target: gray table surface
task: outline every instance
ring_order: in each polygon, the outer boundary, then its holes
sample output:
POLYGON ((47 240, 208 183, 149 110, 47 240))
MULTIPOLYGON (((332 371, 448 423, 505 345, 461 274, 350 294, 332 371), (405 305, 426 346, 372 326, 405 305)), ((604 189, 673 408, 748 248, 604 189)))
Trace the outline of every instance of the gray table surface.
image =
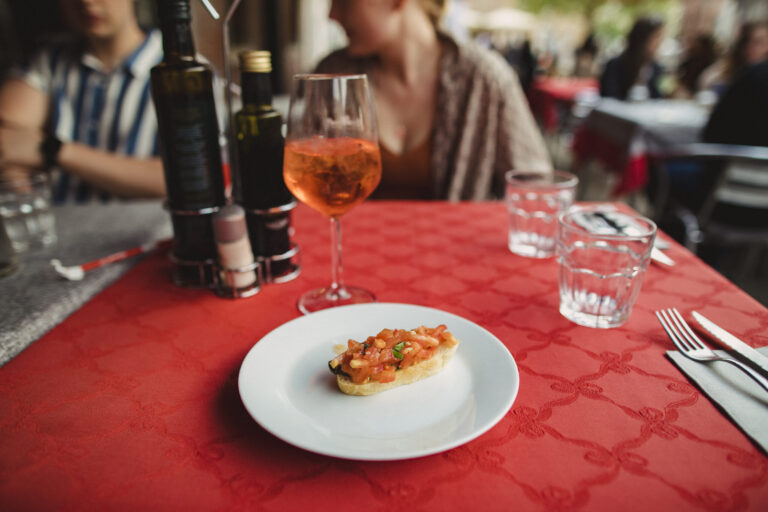
POLYGON ((684 100, 651 100, 640 102, 625 102, 609 98, 605 98, 594 108, 585 121, 589 127, 611 140, 626 146, 630 153, 638 151, 651 152, 681 144, 698 142, 702 131, 708 120, 711 111, 694 101, 684 100), (642 144, 641 148, 631 148, 631 144, 642 144))
POLYGON ((81 264, 152 241, 172 236, 170 218, 160 201, 131 201, 102 204, 70 205, 53 208, 59 241, 47 248, 21 253, 19 267, 14 273, 0 280, 0 367, 6 363, 29 345, 38 339, 127 271, 140 257, 118 262, 87 272, 83 281, 68 281, 58 276, 49 261, 56 257, 66 266, 81 264))

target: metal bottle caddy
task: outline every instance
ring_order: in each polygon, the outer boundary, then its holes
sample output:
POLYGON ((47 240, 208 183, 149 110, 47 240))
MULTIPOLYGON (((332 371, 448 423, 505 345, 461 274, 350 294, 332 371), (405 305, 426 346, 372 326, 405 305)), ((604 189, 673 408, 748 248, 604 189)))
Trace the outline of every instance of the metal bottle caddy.
MULTIPOLYGON (((262 268, 266 283, 273 283, 278 284, 290 281, 297 277, 300 273, 300 247, 291 240, 289 250, 283 253, 274 255, 262 256, 259 259, 263 260, 262 268), (277 264, 287 262, 286 269, 274 268, 277 264)), ((257 216, 267 222, 270 218, 275 219, 285 216, 289 219, 290 213, 297 205, 297 201, 294 200, 284 205, 263 210, 257 209, 250 209, 246 210, 249 214, 257 216)))
MULTIPOLYGON (((215 259, 211 258, 200 260, 189 260, 178 258, 171 249, 169 253, 169 258, 174 265, 172 276, 173 283, 181 287, 196 287, 201 288, 208 287, 215 279, 217 263, 215 259)), ((171 216, 211 216, 218 212, 220 208, 216 206, 193 210, 184 210, 170 209, 166 201, 164 208, 168 210, 171 216)))
MULTIPOLYGON (((299 246, 292 241, 289 250, 280 254, 256 257, 254 263, 235 269, 224 268, 216 262, 215 267, 215 273, 214 290, 219 296, 229 298, 244 298, 252 296, 259 292, 262 284, 279 284, 293 280, 299 275, 301 270, 300 261, 301 255, 299 246), (238 276, 245 275, 251 272, 255 273, 255 281, 248 286, 238 287, 236 283, 238 276)), ((268 219, 273 217, 287 214, 296 207, 297 202, 293 201, 283 206, 262 210, 249 209, 245 213, 268 219)))
MULTIPOLYGON (((225 268, 215 259, 208 259, 197 261, 181 260, 171 252, 169 256, 174 265, 173 282, 180 286, 195 286, 190 276, 197 276, 199 287, 210 287, 219 297, 232 298, 245 298, 255 295, 260 291, 263 284, 279 284, 294 280, 301 272, 301 256, 300 247, 291 240, 289 250, 281 254, 265 256, 254 255, 254 262, 238 269, 225 268), (253 272, 256 278, 246 286, 237 286, 238 276, 246 276, 253 272)), ((224 71, 226 87, 226 101, 229 124, 229 148, 235 148, 232 139, 234 131, 231 84, 231 68, 228 56, 230 51, 229 36, 229 24, 241 0, 234 0, 228 11, 223 23, 223 35, 224 71)), ((265 210, 246 210, 250 214, 267 219, 271 217, 289 214, 298 205, 295 200, 287 204, 265 210)), ((211 216, 219 211, 219 207, 196 210, 170 210, 171 215, 204 215, 211 216)), ((221 17, 208 0, 201 0, 207 10, 215 21, 221 17)))

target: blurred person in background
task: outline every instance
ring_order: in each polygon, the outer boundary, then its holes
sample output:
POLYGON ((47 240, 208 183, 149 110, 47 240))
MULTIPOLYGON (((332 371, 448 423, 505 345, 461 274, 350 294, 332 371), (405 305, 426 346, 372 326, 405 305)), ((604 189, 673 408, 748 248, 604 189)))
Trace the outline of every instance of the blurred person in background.
POLYGON ((478 200, 503 196, 504 173, 512 168, 549 172, 551 164, 541 136, 531 114, 515 73, 500 55, 471 43, 459 42, 437 28, 444 6, 445 0, 333 0, 329 17, 341 24, 349 39, 349 46, 326 57, 317 67, 318 72, 367 73, 375 93, 383 172, 381 183, 372 198, 478 200))
POLYGON ((703 134, 704 142, 757 146, 768 146, 768 58, 744 70, 723 95, 713 111, 703 134))
POLYGON ((156 116, 149 92, 149 71, 163 56, 160 31, 144 32, 137 23, 134 0, 59 0, 59 6, 75 37, 71 42, 46 48, 33 58, 29 65, 15 70, 7 81, 0 86, 0 168, 6 175, 56 167, 62 171, 54 183, 53 197, 55 202, 92 200, 96 197, 106 199, 111 194, 128 197, 162 197, 166 193, 161 161, 158 157, 156 116))
POLYGON ((519 49, 519 58, 516 69, 522 87, 525 92, 528 92, 535 78, 538 66, 538 60, 532 49, 532 45, 530 39, 526 39, 521 45, 519 49))
POLYGON ((537 59, 532 50, 530 39, 525 39, 518 47, 510 45, 507 51, 504 55, 506 61, 513 69, 517 75, 524 92, 527 94, 535 78, 537 67, 537 59))
MULTIPOLYGON (((768 146, 768 59, 745 70, 727 90, 712 112, 701 138, 707 143, 755 146, 768 146)), ((709 194, 720 178, 722 170, 721 162, 696 162, 681 160, 667 165, 667 175, 670 197, 674 203, 683 205, 694 211, 699 211, 709 194)), ((761 227, 768 226, 768 210, 719 202, 711 214, 711 218, 728 223, 761 227)), ((676 228, 663 227, 668 230, 676 228)))
POLYGON ((737 79, 744 69, 752 65, 768 60, 768 21, 747 23, 742 26, 738 36, 732 46, 725 59, 718 61, 703 72, 699 84, 699 90, 711 90, 721 97, 732 82, 737 79))
MULTIPOLYGON (((702 135, 704 142, 768 147, 768 58, 759 63, 747 67, 736 79, 726 91, 714 109, 702 135)), ((764 228, 768 225, 768 209, 748 206, 719 203, 712 213, 712 218, 726 222, 764 228)))
POLYGON ((636 20, 627 38, 626 48, 620 55, 607 61, 600 78, 600 92, 603 97, 617 98, 621 100, 636 99, 658 98, 662 97, 659 87, 659 83, 662 72, 661 67, 654 59, 659 47, 662 43, 664 23, 659 17, 643 17, 636 20))
POLYGON ((685 55, 679 65, 677 71, 677 87, 672 96, 679 98, 691 98, 698 92, 700 79, 703 72, 714 63, 717 57, 716 47, 714 39, 711 35, 705 34, 699 34, 694 39, 687 50, 685 55))
POLYGON ((599 50, 594 33, 589 33, 582 44, 575 50, 575 63, 573 75, 576 77, 586 77, 590 78, 596 76, 596 61, 599 50))

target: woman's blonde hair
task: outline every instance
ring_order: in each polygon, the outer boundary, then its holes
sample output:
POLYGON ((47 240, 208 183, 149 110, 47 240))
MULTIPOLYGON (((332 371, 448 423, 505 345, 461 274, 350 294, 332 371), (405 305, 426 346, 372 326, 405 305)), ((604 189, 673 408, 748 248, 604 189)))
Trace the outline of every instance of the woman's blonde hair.
POLYGON ((426 13, 434 26, 437 26, 440 22, 446 6, 447 0, 418 0, 422 8, 426 13))

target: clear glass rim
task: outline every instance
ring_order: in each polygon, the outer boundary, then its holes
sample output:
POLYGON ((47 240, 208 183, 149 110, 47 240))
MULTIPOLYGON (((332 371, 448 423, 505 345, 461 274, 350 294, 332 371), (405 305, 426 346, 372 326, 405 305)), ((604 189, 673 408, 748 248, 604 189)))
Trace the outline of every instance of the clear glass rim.
POLYGON ((299 81, 303 80, 310 81, 315 81, 339 79, 346 80, 363 79, 367 80, 367 75, 363 73, 348 74, 344 73, 302 73, 293 75, 293 81, 299 81))
POLYGON ((22 177, 15 175, 11 177, 0 175, 0 185, 25 185, 46 184, 49 180, 48 174, 44 172, 34 172, 22 177))
POLYGON ((639 214, 629 213, 617 210, 606 210, 605 206, 596 205, 592 206, 585 206, 575 205, 570 208, 558 214, 558 225, 571 232, 597 239, 610 240, 641 241, 646 238, 654 236, 657 231, 657 226, 653 220, 639 214), (571 223, 566 221, 566 218, 576 213, 585 212, 603 212, 610 211, 641 222, 647 226, 647 230, 639 234, 628 235, 626 234, 603 234, 590 232, 579 226, 575 226, 571 223))
POLYGON ((577 176, 569 172, 556 170, 545 172, 530 170, 510 170, 505 173, 505 183, 516 187, 533 189, 546 188, 565 189, 575 187, 579 181, 577 176), (516 176, 540 176, 547 179, 524 181, 515 181, 516 176))

